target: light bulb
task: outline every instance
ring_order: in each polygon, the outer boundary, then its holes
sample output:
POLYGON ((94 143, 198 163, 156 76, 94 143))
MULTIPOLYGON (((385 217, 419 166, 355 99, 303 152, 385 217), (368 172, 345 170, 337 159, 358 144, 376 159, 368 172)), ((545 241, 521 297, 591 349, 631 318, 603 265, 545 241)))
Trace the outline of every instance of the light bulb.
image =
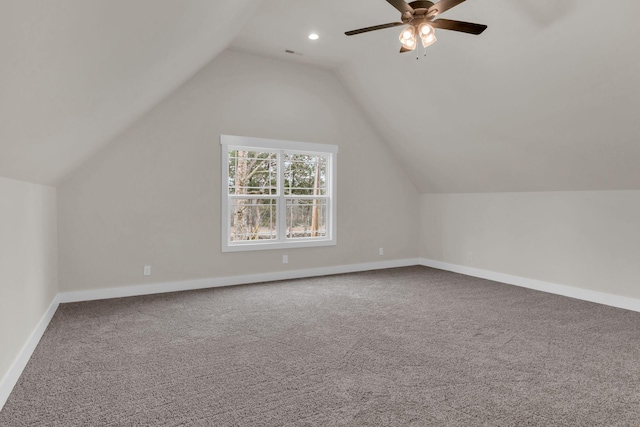
POLYGON ((412 32, 408 30, 405 30, 403 33, 403 38, 407 40, 411 39, 412 37, 412 32))
POLYGON ((419 31, 421 35, 422 36, 426 36, 434 33, 434 31, 430 24, 424 22, 419 25, 419 31))
POLYGON ((308 38, 311 40, 317 40, 319 37, 319 35, 315 33, 313 33, 308 36, 308 38))

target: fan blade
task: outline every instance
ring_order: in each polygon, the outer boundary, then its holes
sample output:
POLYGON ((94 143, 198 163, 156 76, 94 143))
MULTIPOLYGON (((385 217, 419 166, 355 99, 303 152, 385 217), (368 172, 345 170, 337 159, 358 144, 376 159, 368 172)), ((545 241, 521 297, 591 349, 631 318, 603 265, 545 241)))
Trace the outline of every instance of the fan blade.
POLYGON ((345 35, 349 36, 363 33, 377 30, 382 29, 405 25, 407 25, 401 22, 393 22, 395 23, 391 23, 374 26, 345 32, 345 35))
POLYGON ((438 19, 429 23, 435 28, 449 30, 466 33, 477 35, 481 34, 487 27, 486 25, 465 22, 445 19, 438 19))
POLYGON ((403 46, 402 46, 400 50, 400 53, 404 53, 413 51, 415 49, 408 49, 403 46))
POLYGON ((452 8, 465 1, 466 0, 442 0, 429 8, 427 14, 434 17, 452 8))
POLYGON ((403 0, 388 0, 386 1, 403 14, 403 15, 407 13, 413 15, 415 12, 413 8, 403 0))

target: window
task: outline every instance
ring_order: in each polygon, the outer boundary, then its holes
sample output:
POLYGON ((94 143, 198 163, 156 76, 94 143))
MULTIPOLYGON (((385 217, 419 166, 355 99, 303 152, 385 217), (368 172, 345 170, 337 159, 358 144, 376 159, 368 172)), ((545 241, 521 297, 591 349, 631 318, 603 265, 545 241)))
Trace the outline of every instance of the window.
POLYGON ((336 168, 337 146, 222 135, 222 252, 332 245, 336 245, 336 168))

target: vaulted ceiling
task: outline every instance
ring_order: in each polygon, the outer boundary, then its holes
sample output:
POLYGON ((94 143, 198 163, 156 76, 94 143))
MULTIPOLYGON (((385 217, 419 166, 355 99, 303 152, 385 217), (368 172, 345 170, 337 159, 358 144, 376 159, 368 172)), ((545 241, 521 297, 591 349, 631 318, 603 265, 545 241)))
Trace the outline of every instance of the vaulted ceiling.
POLYGON ((204 0, 0 0, 0 163, 0 176, 47 184, 54 184, 175 89, 228 46, 258 2, 253 0, 214 1, 204 0))
POLYGON ((570 0, 468 0, 442 17, 488 24, 488 30, 479 37, 438 30, 438 42, 423 52, 399 54, 398 27, 346 38, 347 30, 399 20, 398 12, 384 0, 245 0, 223 1, 197 0, 54 0, 0 0, 0 118, 0 176, 53 184, 118 134, 227 47, 290 61, 304 62, 334 70, 376 129, 389 144, 421 192, 465 192, 630 189, 640 189, 640 121, 636 117, 640 108, 640 27, 633 21, 640 12, 639 2, 620 2, 604 11, 602 2, 570 0), (321 39, 311 42, 306 36, 313 30, 321 39))

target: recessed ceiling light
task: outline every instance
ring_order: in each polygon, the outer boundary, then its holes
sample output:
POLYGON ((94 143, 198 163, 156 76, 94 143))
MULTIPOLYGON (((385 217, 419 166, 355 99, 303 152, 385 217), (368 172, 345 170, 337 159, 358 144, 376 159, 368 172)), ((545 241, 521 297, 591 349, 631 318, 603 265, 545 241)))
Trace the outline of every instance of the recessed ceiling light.
POLYGON ((315 33, 312 33, 307 37, 311 40, 317 40, 319 37, 319 35, 315 33))

